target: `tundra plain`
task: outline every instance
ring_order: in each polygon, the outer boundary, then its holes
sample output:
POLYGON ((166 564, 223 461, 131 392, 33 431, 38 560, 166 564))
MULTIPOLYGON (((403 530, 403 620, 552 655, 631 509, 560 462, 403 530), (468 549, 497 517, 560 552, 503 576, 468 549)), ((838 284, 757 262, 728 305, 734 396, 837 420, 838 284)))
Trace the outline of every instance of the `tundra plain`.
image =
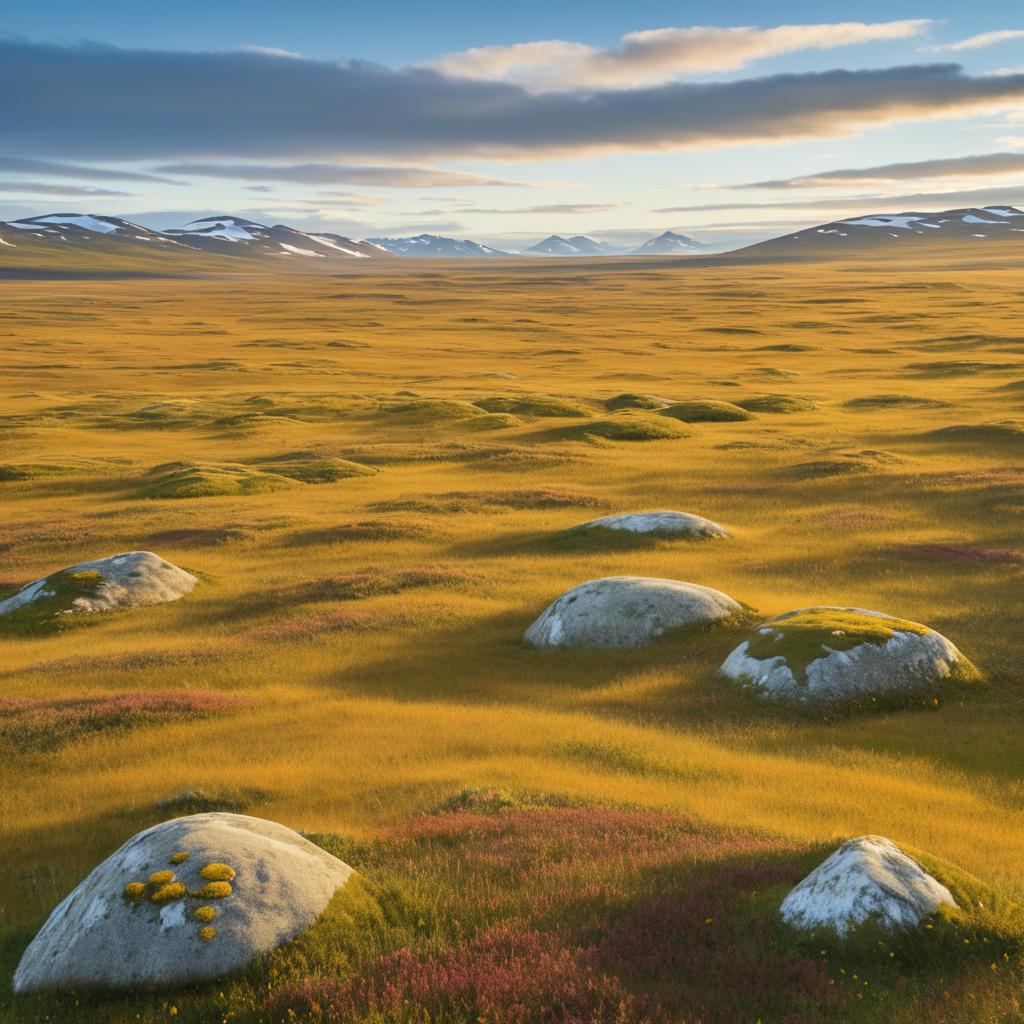
POLYGON ((939 249, 908 262, 756 263, 589 260, 361 267, 351 273, 0 281, 0 599, 56 569, 123 551, 151 550, 200 578, 194 592, 173 604, 75 619, 56 629, 0 630, 0 821, 1 1020, 420 1020, 513 1021, 1020 1021, 1024 880, 1024 278, 1011 246, 975 259, 939 249), (10 976, 24 947, 58 901, 133 832, 170 816, 208 808, 238 809, 316 835, 366 879, 362 901, 260 975, 190 992, 10 998, 10 976), (522 633, 554 598, 579 582, 612 574, 667 577, 720 589, 765 617, 816 604, 877 609, 937 628, 980 668, 984 680, 937 704, 823 718, 770 707, 713 676, 745 631, 739 625, 623 651, 529 650, 522 633), (749 936, 771 951, 774 904, 839 842, 868 832, 950 866, 992 921, 951 933, 931 959, 912 946, 846 955, 788 945, 779 962, 756 959, 749 936), (566 530, 597 515, 674 508, 722 523, 734 536, 706 542, 565 537, 566 530), (518 979, 515 1013, 493 990, 494 964, 529 963, 540 994, 518 979), (400 996, 343 982, 386 957, 388 978, 411 978, 400 996), (681 926, 690 962, 663 961, 638 943, 681 926), (493 979, 456 998, 453 962, 493 979), (592 972, 586 994, 557 987, 592 972), (782 987, 779 964, 801 965, 782 987))

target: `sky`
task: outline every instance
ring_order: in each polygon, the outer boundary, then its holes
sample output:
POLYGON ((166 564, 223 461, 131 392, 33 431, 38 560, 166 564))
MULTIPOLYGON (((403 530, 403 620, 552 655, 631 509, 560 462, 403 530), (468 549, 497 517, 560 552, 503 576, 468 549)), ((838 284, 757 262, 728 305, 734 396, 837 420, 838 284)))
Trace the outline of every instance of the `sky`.
POLYGON ((856 214, 1024 203, 1024 10, 1009 2, 849 3, 735 3, 524 1, 504 5, 448 0, 368 4, 311 0, 191 0, 136 2, 53 0, 0 9, 0 220, 60 211, 118 215, 161 229, 217 212, 360 237, 428 232, 466 237, 514 251, 550 234, 584 234, 627 247, 669 228, 711 242, 752 240, 856 214))

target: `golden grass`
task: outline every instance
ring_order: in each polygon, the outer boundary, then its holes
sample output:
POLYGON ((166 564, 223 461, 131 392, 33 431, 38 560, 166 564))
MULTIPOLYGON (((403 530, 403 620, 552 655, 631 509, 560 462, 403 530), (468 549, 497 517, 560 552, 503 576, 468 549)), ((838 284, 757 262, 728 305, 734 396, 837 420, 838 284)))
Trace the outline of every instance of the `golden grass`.
POLYGON ((0 481, 0 596, 63 565, 144 547, 201 576, 196 592, 178 603, 105 616, 52 635, 0 638, 3 695, 37 699, 179 688, 248 695, 254 703, 225 716, 85 736, 51 754, 25 753, 0 791, 0 920, 32 928, 99 859, 159 814, 158 802, 190 789, 254 793, 248 811, 300 828, 364 837, 467 786, 505 786, 690 811, 711 821, 807 841, 874 831, 931 853, 1018 894, 1024 893, 1023 635, 1020 628, 1024 507, 1020 436, 972 427, 1024 418, 1021 390, 1005 386, 1024 377, 1017 271, 946 264, 937 256, 915 270, 876 264, 710 267, 655 262, 399 266, 328 277, 1 283, 5 310, 0 358, 0 440, 4 461, 61 466, 62 472, 0 481), (940 629, 988 676, 980 692, 938 709, 815 723, 738 698, 712 678, 741 631, 625 652, 536 652, 520 646, 522 631, 552 598, 584 579, 617 574, 668 576, 715 587, 769 615, 820 603, 877 609, 940 629), (809 400, 786 414, 756 411, 747 422, 701 422, 690 436, 650 441, 616 440, 586 432, 586 420, 536 415, 538 394, 607 420, 603 402, 625 393, 740 405, 769 393, 809 400), (154 467, 173 462, 266 467, 290 455, 371 463, 380 473, 259 493, 155 501, 140 497, 154 467), (557 534, 597 513, 674 507, 719 521, 735 536, 710 545, 658 541, 624 550, 560 549, 557 534), (521 418, 448 415, 498 393, 531 414, 521 418), (341 602, 338 579, 400 580, 422 571, 422 587, 373 587, 341 602), (859 472, 810 475, 793 467, 850 459, 859 472))

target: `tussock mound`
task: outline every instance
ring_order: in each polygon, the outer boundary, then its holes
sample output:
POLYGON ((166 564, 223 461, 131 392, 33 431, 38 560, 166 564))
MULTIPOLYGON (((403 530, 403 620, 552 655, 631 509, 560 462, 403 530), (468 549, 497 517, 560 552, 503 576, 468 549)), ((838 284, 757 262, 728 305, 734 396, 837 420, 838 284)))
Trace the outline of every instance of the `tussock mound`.
POLYGON ((75 565, 29 584, 13 596, 0 602, 0 615, 37 621, 51 620, 58 616, 73 614, 86 614, 126 608, 147 606, 176 600, 191 592, 199 580, 151 552, 135 551, 75 565))
POLYGON ((522 416, 541 417, 583 417, 591 415, 591 410, 577 402, 549 395, 527 395, 523 396, 491 396, 472 403, 489 413, 509 413, 522 416))
POLYGON ((100 865, 55 909, 22 957, 14 976, 15 993, 79 987, 135 988, 210 980, 242 968, 257 956, 273 950, 305 931, 353 874, 351 868, 286 827, 265 820, 233 814, 209 813, 175 819, 137 834, 100 865))
POLYGON ((786 395, 761 395, 739 400, 735 404, 748 412, 789 414, 814 410, 818 407, 815 403, 803 398, 786 395))
POLYGON ((752 418, 751 413, 737 405, 725 401, 713 400, 694 400, 673 404, 662 410, 662 414, 685 422, 725 422, 744 421, 752 418))
POLYGON ((976 679, 979 673, 949 640, 924 625, 873 611, 839 607, 813 607, 785 613, 756 626, 751 636, 729 655, 718 674, 758 693, 761 697, 793 705, 850 705, 937 700, 943 683, 976 679))
POLYGON ((926 409, 946 407, 949 403, 925 397, 895 394, 881 394, 854 398, 844 403, 844 408, 860 411, 868 411, 876 409, 902 408, 907 409, 926 409))
POLYGON ((870 919, 887 932, 913 928, 944 906, 955 908, 956 903, 949 890, 886 838, 868 835, 846 842, 789 893, 779 909, 784 920, 798 929, 830 928, 842 936, 870 919))
POLYGON ((860 451, 841 453, 832 458, 809 461, 790 466, 783 470, 784 474, 796 479, 814 479, 835 476, 842 476, 877 471, 889 466, 902 464, 905 460, 893 453, 870 449, 860 451))
POLYGON ((609 531, 656 537, 680 538, 697 540, 727 537, 731 534, 723 527, 706 518, 678 511, 652 511, 648 512, 604 516, 579 525, 566 532, 566 536, 596 532, 609 531))
POLYGON ((604 401, 605 408, 609 411, 617 411, 625 409, 655 410, 664 408, 668 403, 652 395, 637 393, 623 393, 604 401))
POLYGON ((375 468, 340 458, 321 455, 314 452, 295 452, 265 460, 257 465, 261 471, 280 475, 305 483, 316 484, 333 482, 354 477, 375 475, 379 471, 375 468))
POLYGON ((925 439, 932 440, 960 442, 1024 442, 1024 421, 1016 420, 1006 420, 979 424, 959 424, 937 429, 922 435, 925 439))
POLYGON ((523 642, 532 647, 634 647, 646 645, 666 633, 691 628, 703 628, 742 616, 745 610, 742 605, 720 591, 676 580, 623 576, 593 580, 574 587, 555 600, 526 631, 523 642))
POLYGON ((419 398, 384 407, 381 411, 391 418, 395 418, 405 424, 414 424, 425 425, 449 423, 485 415, 485 411, 472 403, 450 399, 436 399, 419 398))
POLYGON ((138 497, 154 499, 179 499, 207 497, 251 495, 286 489, 295 486, 295 481, 278 473, 265 472, 240 464, 195 464, 183 462, 175 462, 154 467, 149 474, 153 481, 137 492, 138 497))
POLYGON ((694 432, 684 424, 665 418, 639 412, 626 411, 604 419, 593 420, 568 429, 563 436, 584 440, 590 438, 614 441, 649 441, 671 439, 692 436, 694 432))

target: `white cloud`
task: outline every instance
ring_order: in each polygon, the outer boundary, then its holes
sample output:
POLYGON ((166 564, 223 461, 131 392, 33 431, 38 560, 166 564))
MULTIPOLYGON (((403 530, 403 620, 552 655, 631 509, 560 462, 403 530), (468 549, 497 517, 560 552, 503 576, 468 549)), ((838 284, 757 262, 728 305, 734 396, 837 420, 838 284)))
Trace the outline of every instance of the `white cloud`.
POLYGON ((1024 38, 1024 30, 998 30, 973 36, 951 43, 931 45, 921 48, 921 52, 935 53, 940 52, 959 52, 984 48, 1004 42, 1024 38))
POLYGON ((857 44, 905 39, 920 35, 933 23, 929 20, 908 20, 880 23, 853 22, 782 26, 766 29, 751 27, 711 27, 667 28, 636 32, 623 36, 614 49, 602 49, 561 39, 482 47, 447 55, 428 64, 447 75, 482 80, 512 82, 540 92, 579 89, 637 88, 661 84, 687 74, 738 70, 757 60, 804 50, 821 50, 857 44))

